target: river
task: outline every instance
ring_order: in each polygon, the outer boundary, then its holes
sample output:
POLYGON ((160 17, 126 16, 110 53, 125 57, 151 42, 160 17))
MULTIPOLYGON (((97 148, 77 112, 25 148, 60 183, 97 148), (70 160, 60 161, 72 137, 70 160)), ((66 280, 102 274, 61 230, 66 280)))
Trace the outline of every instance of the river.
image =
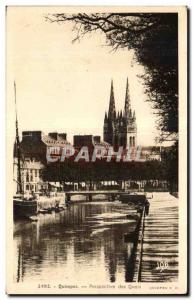
POLYGON ((137 222, 136 218, 127 215, 129 213, 136 217, 137 215, 136 207, 132 207, 118 202, 101 202, 83 203, 79 202, 72 205, 59 213, 52 212, 52 214, 38 214, 38 222, 20 221, 16 221, 14 225, 14 248, 15 254, 14 277, 14 282, 44 282, 48 283, 53 281, 64 282, 84 282, 88 281, 100 284, 107 282, 111 283, 116 281, 125 282, 131 281, 131 275, 132 269, 130 263, 131 254, 133 246, 133 242, 125 242, 124 234, 134 231, 137 222))

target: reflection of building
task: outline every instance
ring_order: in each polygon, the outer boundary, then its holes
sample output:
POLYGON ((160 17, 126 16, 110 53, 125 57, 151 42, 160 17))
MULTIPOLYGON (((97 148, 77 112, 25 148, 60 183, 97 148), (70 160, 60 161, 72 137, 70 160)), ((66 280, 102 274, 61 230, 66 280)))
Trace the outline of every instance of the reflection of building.
POLYGON ((131 147, 135 147, 137 144, 137 129, 135 111, 132 111, 131 107, 129 91, 128 78, 127 80, 125 100, 125 104, 124 111, 116 112, 115 103, 113 84, 113 82, 111 82, 111 88, 109 108, 108 115, 105 112, 104 127, 104 141, 107 142, 112 145, 115 149, 120 146, 126 147, 130 146, 131 147))

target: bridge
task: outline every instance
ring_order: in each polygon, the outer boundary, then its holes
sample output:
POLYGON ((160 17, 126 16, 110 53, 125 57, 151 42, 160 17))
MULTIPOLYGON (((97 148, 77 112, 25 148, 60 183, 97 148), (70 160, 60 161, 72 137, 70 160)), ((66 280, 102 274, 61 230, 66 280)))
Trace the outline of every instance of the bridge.
POLYGON ((108 196, 109 201, 114 201, 114 200, 122 198, 123 201, 126 202, 130 200, 135 201, 145 200, 146 197, 144 193, 142 194, 138 194, 140 193, 136 190, 137 191, 132 191, 132 193, 128 191, 118 190, 93 190, 95 191, 87 190, 89 191, 83 190, 85 191, 73 191, 65 192, 65 200, 66 202, 70 202, 71 201, 71 197, 75 195, 81 195, 86 196, 86 201, 92 201, 92 197, 98 195, 104 195, 108 196))

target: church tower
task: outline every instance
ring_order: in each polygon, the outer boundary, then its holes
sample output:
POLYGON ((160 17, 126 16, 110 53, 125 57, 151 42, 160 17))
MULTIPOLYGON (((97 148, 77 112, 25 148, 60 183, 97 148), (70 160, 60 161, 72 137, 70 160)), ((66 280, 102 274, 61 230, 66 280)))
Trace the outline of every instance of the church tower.
POLYGON ((105 114, 104 125, 104 131, 103 129, 104 135, 104 141, 112 145, 114 145, 115 124, 116 120, 116 116, 115 101, 114 94, 113 81, 111 81, 111 83, 110 98, 109 105, 108 116, 106 112, 105 114))
POLYGON ((109 114, 105 113, 104 126, 104 141, 107 142, 113 146, 115 150, 120 146, 127 147, 137 147, 137 127, 136 120, 135 111, 132 111, 129 91, 129 87, 128 78, 127 78, 125 98, 124 112, 121 111, 116 114, 115 103, 113 81, 111 81, 111 87, 110 96, 109 109, 108 113, 109 114))
POLYGON ((125 145, 122 145, 128 147, 133 147, 137 146, 137 127, 136 120, 135 111, 132 111, 131 106, 130 96, 129 91, 129 86, 128 79, 127 77, 126 89, 125 100, 124 113, 125 125, 123 134, 125 137, 125 145))

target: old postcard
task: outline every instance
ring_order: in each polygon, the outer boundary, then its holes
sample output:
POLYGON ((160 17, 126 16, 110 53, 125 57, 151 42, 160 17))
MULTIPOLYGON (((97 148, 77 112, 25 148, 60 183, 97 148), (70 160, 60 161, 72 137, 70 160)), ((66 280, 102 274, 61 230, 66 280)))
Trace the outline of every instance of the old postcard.
POLYGON ((6 46, 7 142, 7 280, 6 293, 11 294, 115 295, 134 294, 187 294, 187 11, 186 7, 146 7, 26 6, 7 6, 6 11, 6 46))

